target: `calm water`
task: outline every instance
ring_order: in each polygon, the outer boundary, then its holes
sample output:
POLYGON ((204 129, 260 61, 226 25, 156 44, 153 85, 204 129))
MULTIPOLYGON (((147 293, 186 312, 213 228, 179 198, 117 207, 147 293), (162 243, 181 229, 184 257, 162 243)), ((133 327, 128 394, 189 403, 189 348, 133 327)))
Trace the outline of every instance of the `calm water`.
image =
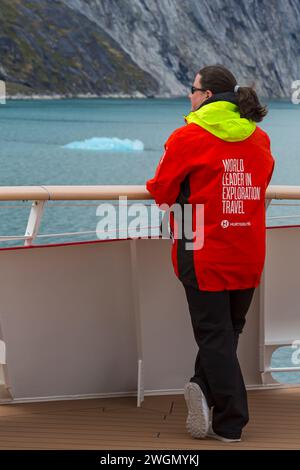
MULTIPOLYGON (((187 102, 180 100, 66 100, 62 101, 21 101, 9 102, 4 106, 0 106, 0 158, 1 166, 0 185, 52 185, 143 184, 152 175, 159 160, 164 142, 173 129, 181 125, 183 121, 182 115, 188 112, 187 102), (64 145, 74 141, 89 139, 94 137, 115 137, 141 140, 144 144, 144 152, 106 152, 64 149, 64 145)), ((96 205, 89 207, 66 207, 49 205, 44 217, 40 233, 55 233, 80 230, 95 230, 97 221, 96 214, 96 205)), ((12 211, 6 208, 1 210, 0 232, 2 235, 23 234, 28 214, 28 204, 23 203, 23 207, 15 209, 12 217, 12 211)), ((90 235, 75 238, 82 239, 96 238, 90 235)))
MULTIPOLYGON (((153 176, 157 163, 162 153, 163 144, 172 131, 183 124, 183 115, 189 112, 189 100, 108 100, 22 101, 12 101, 0 106, 0 161, 1 165, 0 182, 1 186, 26 185, 63 185, 144 184, 147 179, 153 176), (124 152, 76 150, 66 149, 62 147, 71 142, 89 139, 96 137, 102 137, 138 140, 144 143, 144 152, 124 152)), ((300 145, 299 123, 300 119, 300 107, 287 102, 269 102, 269 113, 261 127, 267 131, 271 138, 273 155, 277 159, 272 184, 300 185, 300 167, 299 163, 300 145)), ((76 205, 71 207, 61 203, 50 204, 46 210, 40 231, 41 234, 58 233, 66 231, 87 230, 95 230, 97 222, 96 212, 97 202, 90 206, 76 205)), ((0 235, 24 235, 25 228, 30 206, 27 202, 0 204, 0 235)), ((273 365, 291 365, 291 348, 283 348, 274 354, 273 365)), ((272 217, 280 215, 300 214, 300 207, 285 208, 279 207, 269 208, 268 215, 272 217)), ((94 234, 75 238, 39 239, 38 243, 75 240, 94 239, 94 234)), ((270 218, 267 225, 298 224, 299 218, 276 220, 270 218)), ((299 382, 299 374, 289 374, 289 381, 299 382)))

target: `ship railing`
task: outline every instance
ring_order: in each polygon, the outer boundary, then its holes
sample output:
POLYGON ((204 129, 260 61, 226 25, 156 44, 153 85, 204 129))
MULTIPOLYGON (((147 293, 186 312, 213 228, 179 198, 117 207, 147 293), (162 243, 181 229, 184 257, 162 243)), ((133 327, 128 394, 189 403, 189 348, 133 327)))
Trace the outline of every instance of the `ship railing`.
MULTIPOLYGON (((96 230, 75 231, 43 234, 39 234, 40 226, 46 206, 49 201, 93 201, 118 200, 124 196, 129 200, 141 200, 145 201, 153 199, 150 194, 143 185, 128 186, 114 185, 104 185, 102 186, 22 186, 0 187, 0 201, 17 201, 21 202, 30 201, 32 202, 25 231, 25 234, 0 236, 0 242, 11 241, 20 241, 24 240, 24 246, 32 246, 37 239, 64 237, 75 237, 79 235, 96 235, 96 230)), ((274 203, 273 200, 300 200, 300 186, 278 186, 268 186, 266 194, 266 206, 298 206, 300 203, 274 203)), ((266 220, 287 219, 294 219, 300 217, 300 214, 288 214, 290 215, 270 216, 266 220)), ((74 206, 78 207, 83 205, 68 203, 63 205, 60 202, 59 207, 67 206, 68 207, 74 206)), ((4 206, 0 204, 0 207, 6 207, 11 209, 22 206, 12 205, 4 206)), ((98 204, 85 203, 84 206, 89 207, 98 204)), ((55 204, 51 203, 51 207, 55 207, 55 204)), ((119 231, 123 231, 120 227, 119 231)))

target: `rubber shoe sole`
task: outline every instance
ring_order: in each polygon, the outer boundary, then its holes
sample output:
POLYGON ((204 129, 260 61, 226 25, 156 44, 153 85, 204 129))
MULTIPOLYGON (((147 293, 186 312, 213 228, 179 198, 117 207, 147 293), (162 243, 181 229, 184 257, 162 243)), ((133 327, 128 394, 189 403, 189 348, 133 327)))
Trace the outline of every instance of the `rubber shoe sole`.
POLYGON ((186 384, 184 391, 184 395, 188 410, 188 416, 186 422, 186 428, 193 438, 202 439, 206 437, 208 432, 209 426, 209 408, 205 397, 199 385, 193 382, 190 382, 186 384))
POLYGON ((218 440, 222 442, 229 443, 241 442, 241 438, 235 439, 226 438, 222 436, 218 435, 213 431, 211 426, 209 426, 209 431, 208 429, 207 437, 213 439, 218 440))

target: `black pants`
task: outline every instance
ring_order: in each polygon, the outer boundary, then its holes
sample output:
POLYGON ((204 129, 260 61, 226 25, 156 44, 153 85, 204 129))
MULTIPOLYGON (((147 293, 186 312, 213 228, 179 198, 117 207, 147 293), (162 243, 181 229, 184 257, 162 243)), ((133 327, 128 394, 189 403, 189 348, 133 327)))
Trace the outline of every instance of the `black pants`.
POLYGON ((186 293, 195 338, 199 348, 195 365, 195 375, 190 379, 199 385, 206 397, 209 407, 213 407, 212 425, 214 432, 224 437, 235 439, 240 438, 242 430, 249 420, 246 389, 236 353, 239 335, 244 327, 246 314, 249 308, 254 292, 254 288, 242 290, 233 290, 212 292, 208 291, 201 291, 189 286, 184 286, 186 293))

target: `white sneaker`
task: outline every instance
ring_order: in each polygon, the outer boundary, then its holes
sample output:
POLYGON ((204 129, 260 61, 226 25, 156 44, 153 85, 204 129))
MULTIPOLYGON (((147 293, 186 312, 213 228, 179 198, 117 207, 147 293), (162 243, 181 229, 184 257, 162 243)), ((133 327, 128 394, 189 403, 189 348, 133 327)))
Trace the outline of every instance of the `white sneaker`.
POLYGON ((185 385, 184 391, 184 395, 186 402, 188 410, 188 416, 186 422, 186 426, 188 431, 193 438, 201 439, 206 437, 208 432, 209 426, 209 408, 205 397, 201 389, 197 383, 193 382, 190 382, 185 385))
POLYGON ((207 437, 210 438, 218 440, 224 442, 229 443, 240 442, 241 440, 241 438, 236 439, 226 438, 217 434, 213 431, 212 426, 210 425, 208 430, 207 437))

